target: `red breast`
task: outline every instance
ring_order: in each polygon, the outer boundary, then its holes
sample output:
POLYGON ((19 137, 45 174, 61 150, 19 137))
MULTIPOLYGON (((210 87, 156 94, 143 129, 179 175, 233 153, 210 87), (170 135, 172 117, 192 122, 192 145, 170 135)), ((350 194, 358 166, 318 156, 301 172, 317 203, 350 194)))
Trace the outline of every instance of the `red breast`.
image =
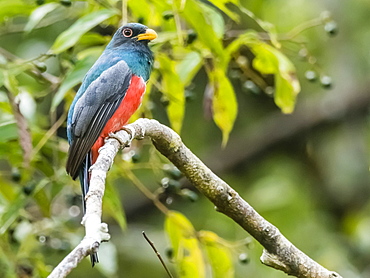
POLYGON ((140 77, 133 75, 131 79, 131 82, 126 94, 121 103, 113 115, 108 121, 100 135, 98 139, 95 143, 92 148, 92 163, 95 163, 98 155, 98 151, 100 147, 104 145, 104 138, 108 137, 109 133, 115 132, 119 130, 126 124, 127 124, 130 118, 140 106, 146 87, 144 80, 140 77))

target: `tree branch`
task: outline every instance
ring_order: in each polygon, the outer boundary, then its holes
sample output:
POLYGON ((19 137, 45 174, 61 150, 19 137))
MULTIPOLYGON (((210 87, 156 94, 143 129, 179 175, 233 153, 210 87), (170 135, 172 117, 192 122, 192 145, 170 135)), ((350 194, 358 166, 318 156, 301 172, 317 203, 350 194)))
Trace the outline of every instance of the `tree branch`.
POLYGON ((66 277, 82 260, 84 258, 90 254, 92 249, 96 249, 100 245, 95 243, 97 242, 93 239, 84 238, 60 263, 52 272, 48 277, 49 278, 57 278, 66 277))
MULTIPOLYGON (((154 146, 176 166, 202 194, 215 204, 217 210, 230 217, 255 238, 265 249, 261 257, 262 263, 296 277, 303 278, 341 278, 339 274, 326 269, 299 250, 282 235, 279 230, 260 215, 233 189, 210 170, 182 143, 180 136, 171 129, 154 120, 140 119, 135 122, 126 126, 123 130, 116 133, 111 138, 107 139, 105 145, 99 150, 100 154, 97 161, 91 169, 91 181, 89 193, 86 197, 87 211, 83 221, 86 228, 86 236, 79 246, 87 239, 94 239, 86 245, 91 245, 90 251, 78 252, 74 250, 58 266, 53 272, 58 268, 67 268, 67 263, 73 260, 67 258, 80 256, 74 260, 78 262, 85 256, 97 248, 102 240, 105 240, 110 237, 101 236, 101 200, 104 193, 104 183, 106 174, 113 162, 114 158, 120 147, 127 147, 133 139, 142 139, 148 136, 152 141, 154 146)), ((49 276, 53 277, 66 277, 64 276, 49 276)), ((71 269, 76 266, 71 264, 71 269)))
POLYGON ((31 135, 28 123, 26 119, 20 110, 19 102, 16 101, 15 98, 11 92, 7 89, 6 88, 6 93, 13 112, 14 118, 16 122, 18 132, 19 140, 20 145, 23 151, 23 163, 26 168, 27 166, 28 168, 31 157, 32 147, 33 149, 31 135))

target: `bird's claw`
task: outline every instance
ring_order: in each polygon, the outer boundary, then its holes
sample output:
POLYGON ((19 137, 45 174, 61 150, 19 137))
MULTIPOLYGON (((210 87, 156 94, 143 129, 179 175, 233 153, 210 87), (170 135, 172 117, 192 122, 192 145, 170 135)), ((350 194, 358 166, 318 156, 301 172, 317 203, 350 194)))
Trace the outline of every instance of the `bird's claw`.
POLYGON ((122 140, 122 138, 114 133, 110 133, 108 134, 108 138, 113 138, 117 140, 123 148, 128 147, 130 147, 131 140, 133 139, 135 134, 135 130, 133 128, 129 127, 123 126, 120 130, 126 131, 129 135, 130 136, 130 140, 127 142, 122 140))
POLYGON ((108 225, 105 223, 101 223, 100 228, 100 234, 102 241, 109 241, 110 239, 110 234, 108 232, 108 225))
POLYGON ((129 144, 126 142, 122 140, 122 138, 114 133, 109 133, 107 138, 112 138, 118 141, 121 146, 121 147, 125 148, 123 147, 129 147, 129 144))
POLYGON ((120 130, 126 131, 130 136, 130 141, 134 139, 135 135, 135 129, 130 126, 123 126, 120 130))

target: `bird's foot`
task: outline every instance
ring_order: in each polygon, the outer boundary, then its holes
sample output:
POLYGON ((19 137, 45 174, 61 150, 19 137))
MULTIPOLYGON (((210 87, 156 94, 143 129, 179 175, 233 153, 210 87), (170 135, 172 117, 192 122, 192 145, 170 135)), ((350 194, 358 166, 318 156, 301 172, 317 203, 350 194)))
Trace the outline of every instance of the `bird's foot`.
POLYGON ((134 139, 135 135, 135 129, 129 125, 127 126, 123 126, 120 130, 126 131, 130 136, 130 142, 134 139))
POLYGON ((135 130, 129 126, 125 127, 125 126, 120 129, 126 131, 129 135, 130 136, 129 140, 125 140, 120 136, 115 133, 110 133, 108 134, 108 138, 112 138, 117 140, 123 148, 130 147, 131 140, 133 139, 135 134, 135 130))
POLYGON ((102 242, 107 241, 111 240, 110 239, 110 234, 108 232, 108 225, 105 223, 101 223, 100 226, 100 234, 101 240, 102 242))
POLYGON ((109 139, 112 138, 118 141, 120 145, 122 148, 127 147, 130 145, 125 141, 124 141, 122 137, 114 133, 109 133, 107 138, 105 139, 109 139))
POLYGON ((110 237, 110 236, 107 223, 101 222, 100 218, 98 216, 85 214, 83 218, 82 219, 81 224, 85 226, 86 231, 86 235, 85 237, 94 239, 95 240, 99 242, 105 241, 109 241, 110 237))
POLYGON ((100 223, 99 226, 95 226, 93 229, 90 225, 90 229, 86 231, 86 236, 84 237, 92 239, 95 241, 100 242, 105 242, 109 241, 111 236, 110 235, 108 229, 108 225, 105 223, 100 223))

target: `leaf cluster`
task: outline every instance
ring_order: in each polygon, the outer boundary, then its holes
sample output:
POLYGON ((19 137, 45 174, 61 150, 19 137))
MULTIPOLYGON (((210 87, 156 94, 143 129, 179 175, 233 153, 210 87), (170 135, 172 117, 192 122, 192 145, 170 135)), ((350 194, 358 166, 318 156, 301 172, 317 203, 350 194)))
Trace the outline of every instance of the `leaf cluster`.
MULTIPOLYGON (((260 19, 238 1, 213 0, 209 1, 192 0, 180 1, 145 0, 123 1, 111 0, 89 1, 34 1, 13 0, 0 3, 0 106, 0 163, 2 171, 0 178, 0 264, 4 270, 4 277, 13 277, 23 272, 44 278, 50 271, 50 264, 62 257, 63 252, 78 238, 80 212, 79 185, 66 176, 64 166, 68 145, 65 138, 65 120, 69 106, 85 74, 102 52, 117 27, 127 21, 141 22, 158 31, 159 38, 150 45, 157 58, 142 106, 133 118, 159 116, 178 132, 182 130, 188 104, 201 90, 197 80, 207 83, 203 96, 204 113, 211 118, 222 133, 222 145, 226 145, 238 115, 238 99, 242 94, 235 85, 235 72, 237 81, 243 83, 248 82, 259 92, 272 96, 275 104, 284 113, 292 113, 300 90, 296 67, 283 48, 286 38, 281 39, 274 25, 260 19), (246 18, 253 22, 253 26, 246 28, 242 23, 246 18), (17 40, 25 42, 22 49, 16 45, 17 40)), ((182 215, 170 210, 166 215, 165 228, 171 242, 177 269, 180 277, 203 277, 207 274, 213 277, 234 277, 230 243, 210 231, 196 232, 191 223, 182 215)), ((165 162, 144 145, 133 147, 133 152, 124 153, 119 162, 122 166, 112 170, 112 181, 122 174, 129 180, 163 211, 158 201, 167 190, 154 185, 146 190, 140 180, 152 179, 139 171, 144 168, 150 169, 158 177, 166 175, 165 162)), ((107 187, 104 205, 105 217, 114 219, 123 231, 126 227, 126 216, 121 204, 120 187, 113 181, 107 187)), ((101 272, 108 276, 115 272, 117 266, 110 269, 102 264, 101 272)), ((175 189, 175 196, 195 196, 187 191, 175 189)))

